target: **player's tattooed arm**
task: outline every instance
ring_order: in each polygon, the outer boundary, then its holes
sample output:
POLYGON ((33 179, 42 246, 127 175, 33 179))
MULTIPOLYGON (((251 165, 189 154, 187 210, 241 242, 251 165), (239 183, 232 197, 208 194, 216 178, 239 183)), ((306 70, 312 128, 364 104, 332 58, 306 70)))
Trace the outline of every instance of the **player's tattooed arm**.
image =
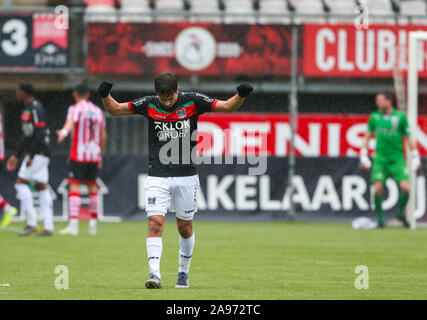
POLYGON ((250 94, 253 90, 252 86, 246 83, 242 83, 244 84, 240 84, 237 88, 237 94, 225 101, 220 100, 216 103, 214 112, 233 112, 237 110, 243 103, 245 99, 246 96, 250 94))
POLYGON ((108 113, 114 116, 126 115, 130 115, 131 113, 130 109, 129 108, 128 103, 118 103, 110 94, 113 84, 108 82, 104 82, 99 86, 98 91, 102 99, 103 104, 105 108, 108 113))

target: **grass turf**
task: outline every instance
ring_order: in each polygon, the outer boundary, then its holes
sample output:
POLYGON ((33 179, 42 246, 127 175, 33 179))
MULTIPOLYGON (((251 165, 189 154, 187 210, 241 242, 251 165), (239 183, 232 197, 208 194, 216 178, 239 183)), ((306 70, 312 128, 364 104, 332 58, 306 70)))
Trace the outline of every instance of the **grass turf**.
MULTIPOLYGON (((9 287, 0 287, 0 299, 220 299, 427 299, 426 249, 427 230, 419 229, 415 230, 395 229, 353 231, 349 224, 303 223, 241 223, 195 222, 196 244, 190 275, 191 289, 175 289, 178 255, 178 234, 173 223, 166 223, 163 239, 163 254, 161 264, 163 290, 148 290, 143 287, 148 275, 145 244, 146 222, 125 222, 118 224, 100 224, 98 236, 94 237, 87 234, 87 223, 81 223, 79 237, 57 235, 48 239, 34 236, 22 238, 10 230, 0 230, 0 284, 10 283, 9 287), (63 264, 69 269, 69 290, 55 290, 55 267, 63 264), (354 268, 359 265, 366 265, 369 270, 369 290, 356 290, 354 284, 357 275, 354 268)), ((57 231, 66 224, 56 224, 57 231)), ((11 228, 23 227, 20 223, 11 228)))

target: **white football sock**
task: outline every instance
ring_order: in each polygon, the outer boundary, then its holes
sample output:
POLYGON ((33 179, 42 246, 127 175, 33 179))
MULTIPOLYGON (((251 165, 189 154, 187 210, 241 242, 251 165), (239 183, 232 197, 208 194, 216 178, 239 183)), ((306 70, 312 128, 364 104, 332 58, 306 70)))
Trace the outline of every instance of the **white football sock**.
POLYGON ((17 190, 18 196, 20 200, 22 208, 26 211, 25 212, 27 219, 27 225, 32 227, 36 227, 37 225, 37 219, 33 203, 33 198, 32 193, 28 185, 27 184, 23 184, 19 183, 21 184, 15 184, 15 189, 17 190))
POLYGON ((189 273, 189 272, 193 250, 195 242, 195 234, 193 231, 193 235, 189 238, 186 239, 181 236, 179 236, 180 247, 179 254, 179 268, 178 272, 182 272, 189 273))
POLYGON ((71 219, 70 218, 69 227, 73 229, 77 229, 79 225, 79 220, 77 219, 73 219, 75 218, 71 219))
POLYGON ((69 214, 70 220, 69 227, 74 229, 78 229, 79 220, 78 220, 80 212, 81 200, 80 193, 76 192, 70 192, 68 200, 69 202, 69 214))
POLYGON ((50 231, 54 231, 53 214, 53 207, 52 209, 53 204, 52 197, 50 192, 48 189, 44 190, 39 191, 39 196, 40 208, 43 214, 44 224, 44 230, 50 231))
POLYGON ((160 261, 162 253, 162 238, 160 237, 148 237, 146 240, 146 244, 148 261, 150 272, 151 273, 153 273, 160 278, 160 261))
POLYGON ((92 228, 96 228, 97 226, 97 219, 90 219, 89 223, 89 227, 92 228))

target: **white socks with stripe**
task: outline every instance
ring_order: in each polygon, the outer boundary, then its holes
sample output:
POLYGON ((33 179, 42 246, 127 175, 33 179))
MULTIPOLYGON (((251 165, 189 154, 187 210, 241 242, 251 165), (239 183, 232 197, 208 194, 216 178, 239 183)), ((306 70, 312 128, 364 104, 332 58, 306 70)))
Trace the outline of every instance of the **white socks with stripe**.
MULTIPOLYGON (((162 237, 150 237, 146 239, 146 245, 147 251, 148 261, 150 272, 161 278, 160 273, 160 263, 162 252, 162 237)), ((186 239, 181 236, 179 238, 180 247, 179 254, 179 267, 178 272, 182 272, 189 273, 190 266, 195 242, 195 233, 191 237, 186 239)))
POLYGON ((98 215, 98 193, 94 192, 90 194, 89 200, 90 204, 90 218, 89 225, 91 228, 95 228, 97 227, 98 215))
POLYGON ((43 214, 44 224, 44 229, 48 231, 54 231, 53 214, 53 207, 52 209, 53 204, 52 197, 50 192, 47 188, 46 190, 42 190, 38 192, 39 196, 39 202, 40 210, 41 210, 43 214))
POLYGON ((155 274, 157 277, 161 278, 160 273, 160 261, 162 253, 162 238, 160 237, 148 237, 146 240, 146 244, 148 261, 150 272, 151 273, 155 274))
POLYGON ((19 183, 20 184, 15 184, 15 188, 18 194, 18 197, 20 201, 21 205, 25 212, 27 220, 27 225, 32 227, 36 227, 37 225, 37 219, 33 203, 33 198, 32 193, 30 188, 27 184, 23 184, 19 183))
POLYGON ((79 220, 77 219, 79 218, 81 202, 80 193, 76 192, 70 192, 68 202, 69 200, 69 214, 70 222, 69 227, 73 229, 77 229, 79 220))
POLYGON ((189 273, 189 272, 193 250, 195 242, 195 234, 193 231, 193 235, 189 238, 186 239, 181 236, 179 236, 180 249, 179 252, 179 267, 178 272, 182 272, 189 273))

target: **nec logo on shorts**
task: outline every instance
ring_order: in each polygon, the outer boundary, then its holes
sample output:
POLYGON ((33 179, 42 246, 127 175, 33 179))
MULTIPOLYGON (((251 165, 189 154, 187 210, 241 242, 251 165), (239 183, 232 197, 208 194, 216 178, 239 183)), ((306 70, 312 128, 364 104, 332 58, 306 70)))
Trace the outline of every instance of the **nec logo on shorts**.
POLYGON ((148 204, 155 204, 156 198, 157 197, 148 197, 147 201, 148 199, 148 204))

